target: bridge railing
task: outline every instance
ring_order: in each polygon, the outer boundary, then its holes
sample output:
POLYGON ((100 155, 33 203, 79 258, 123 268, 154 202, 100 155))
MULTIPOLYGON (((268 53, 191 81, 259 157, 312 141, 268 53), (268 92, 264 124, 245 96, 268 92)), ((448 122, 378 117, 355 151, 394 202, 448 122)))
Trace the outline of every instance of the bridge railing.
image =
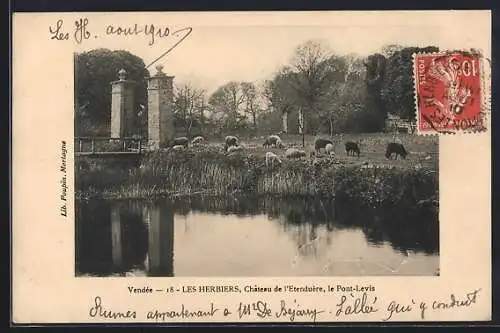
POLYGON ((140 153, 146 149, 148 140, 144 138, 130 137, 115 138, 107 137, 75 137, 75 151, 78 153, 87 153, 110 152, 135 152, 140 153))

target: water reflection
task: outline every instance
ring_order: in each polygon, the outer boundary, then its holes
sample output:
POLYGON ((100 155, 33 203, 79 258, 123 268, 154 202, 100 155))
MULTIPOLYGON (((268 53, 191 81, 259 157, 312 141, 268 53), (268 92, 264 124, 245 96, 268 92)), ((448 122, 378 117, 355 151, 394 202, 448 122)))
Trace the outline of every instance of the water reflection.
POLYGON ((145 205, 144 214, 146 218, 146 222, 149 227, 148 240, 149 247, 148 254, 148 267, 147 269, 150 276, 173 276, 174 268, 173 269, 174 247, 174 211, 170 203, 167 201, 160 205, 153 206, 149 205, 145 205))
POLYGON ((438 266, 439 230, 436 213, 430 210, 367 212, 339 202, 298 198, 290 199, 268 198, 228 197, 219 198, 197 196, 185 199, 163 200, 155 203, 136 201, 77 201, 76 250, 76 274, 98 276, 121 275, 178 276, 221 276, 356 275, 433 274, 438 266))
POLYGON ((168 201, 158 205, 144 204, 140 202, 98 201, 77 203, 76 261, 77 275, 85 273, 100 276, 106 276, 116 273, 123 275, 127 272, 136 270, 147 272, 151 276, 173 276, 173 249, 174 211, 168 201))

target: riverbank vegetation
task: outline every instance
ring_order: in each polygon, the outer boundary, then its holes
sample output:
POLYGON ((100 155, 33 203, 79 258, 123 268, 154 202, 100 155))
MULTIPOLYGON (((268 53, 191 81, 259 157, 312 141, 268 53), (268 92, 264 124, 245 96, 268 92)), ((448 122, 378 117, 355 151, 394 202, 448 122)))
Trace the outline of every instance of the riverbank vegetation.
POLYGON ((207 194, 217 196, 244 194, 248 195, 301 196, 328 198, 336 197, 345 200, 353 201, 368 207, 382 207, 399 205, 408 206, 415 206, 423 203, 436 204, 438 196, 438 172, 435 157, 429 160, 421 154, 413 154, 411 163, 407 160, 384 160, 379 156, 382 151, 367 153, 361 158, 346 156, 344 152, 334 156, 320 155, 298 159, 286 159, 283 155, 284 151, 273 150, 281 154, 282 165, 266 165, 262 147, 247 146, 244 151, 230 154, 225 152, 216 144, 179 151, 173 149, 146 153, 142 157, 138 166, 125 168, 122 164, 103 166, 84 157, 78 157, 76 177, 76 195, 78 199, 99 198, 147 198, 151 199, 164 196, 187 196, 195 194, 207 194))

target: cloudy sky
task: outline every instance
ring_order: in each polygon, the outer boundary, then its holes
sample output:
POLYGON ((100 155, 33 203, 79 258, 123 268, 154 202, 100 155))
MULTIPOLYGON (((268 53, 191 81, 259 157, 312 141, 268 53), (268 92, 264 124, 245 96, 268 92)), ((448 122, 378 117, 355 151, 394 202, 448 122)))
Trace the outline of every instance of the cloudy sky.
MULTIPOLYGON (((491 35, 490 13, 486 11, 437 11, 431 12, 351 12, 239 13, 116 13, 110 14, 88 13, 88 30, 95 36, 77 46, 77 52, 102 47, 110 49, 125 49, 142 58, 147 66, 179 40, 180 36, 172 36, 173 31, 192 26, 191 34, 159 62, 165 66, 164 71, 176 77, 176 83, 190 82, 211 92, 221 85, 230 80, 259 82, 270 77, 280 67, 288 62, 296 46, 309 39, 321 40, 335 53, 341 55, 353 53, 363 56, 379 51, 384 45, 397 44, 412 46, 438 45, 441 49, 456 49, 479 48, 489 55, 491 35), (156 37, 154 44, 150 45, 150 36, 141 34, 131 37, 105 35, 110 24, 114 27, 133 28, 136 23, 140 29, 152 23, 157 29, 166 27, 170 28, 170 35, 164 38, 156 37)), ((155 73, 155 63, 150 70, 155 73)))

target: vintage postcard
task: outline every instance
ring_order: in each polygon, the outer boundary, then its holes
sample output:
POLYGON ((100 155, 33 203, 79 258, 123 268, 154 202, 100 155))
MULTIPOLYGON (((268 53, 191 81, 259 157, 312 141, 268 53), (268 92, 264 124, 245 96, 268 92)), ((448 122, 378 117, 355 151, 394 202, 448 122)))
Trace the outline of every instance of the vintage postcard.
POLYGON ((74 323, 285 323, 451 321, 487 321, 491 319, 491 218, 490 213, 491 11, 326 11, 322 12, 253 12, 15 13, 13 17, 13 123, 12 317, 15 324, 74 323))

